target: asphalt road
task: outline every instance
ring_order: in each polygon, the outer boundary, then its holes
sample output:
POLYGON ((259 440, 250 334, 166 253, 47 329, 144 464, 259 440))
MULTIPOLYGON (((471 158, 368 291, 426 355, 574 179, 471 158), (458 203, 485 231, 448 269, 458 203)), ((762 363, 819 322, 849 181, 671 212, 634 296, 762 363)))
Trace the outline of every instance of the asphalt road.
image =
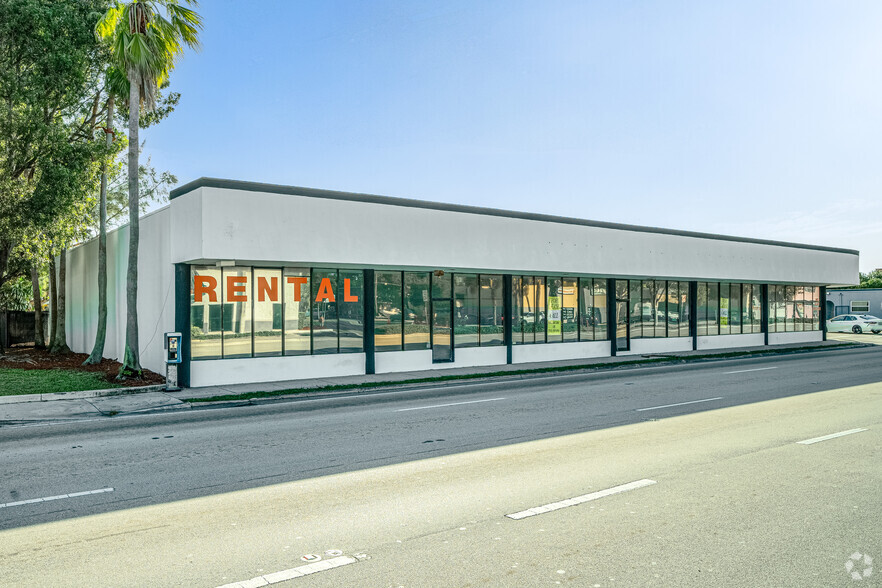
POLYGON ((0 429, 0 504, 110 488, 111 492, 0 509, 0 529, 8 528, 267 485, 599 429, 793 395, 882 381, 882 349, 873 348, 668 366, 649 366, 593 374, 569 375, 493 383, 455 384, 402 392, 269 403, 262 405, 110 419, 40 427, 0 429))
POLYGON ((882 349, 859 350, 635 370, 501 385, 465 387, 359 399, 348 398, 1 431, 4 493, 20 487, 16 499, 113 487, 110 492, 0 508, 0 585, 214 586, 257 578, 307 565, 300 557, 313 553, 344 566, 273 585, 278 586, 713 586, 879 586, 882 573, 862 556, 882 557, 878 515, 882 510, 882 349), (515 521, 506 515, 640 480, 654 484, 515 521), (797 442, 845 431, 855 432, 808 445, 797 442), (851 579, 850 570, 867 574, 859 583, 851 579))

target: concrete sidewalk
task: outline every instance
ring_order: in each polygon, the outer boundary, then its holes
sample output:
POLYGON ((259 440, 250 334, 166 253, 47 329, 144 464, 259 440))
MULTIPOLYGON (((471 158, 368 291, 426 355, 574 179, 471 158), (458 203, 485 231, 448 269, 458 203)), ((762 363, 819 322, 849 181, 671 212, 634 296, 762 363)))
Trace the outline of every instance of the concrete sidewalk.
MULTIPOLYGON (((651 360, 694 361, 721 359, 733 353, 750 353, 744 358, 811 351, 844 345, 842 341, 830 340, 825 342, 776 346, 771 348, 765 346, 681 352, 664 354, 623 356, 548 362, 417 371, 397 373, 282 381, 278 382, 190 388, 175 392, 158 391, 154 385, 141 389, 117 389, 51 394, 0 397, 0 428, 35 424, 110 417, 119 415, 190 409, 192 405, 184 400, 229 396, 231 400, 247 404, 248 400, 235 400, 236 396, 249 393, 297 390, 299 396, 312 397, 339 393, 340 389, 320 390, 329 386, 356 388, 364 384, 372 384, 370 390, 376 390, 379 384, 389 384, 390 388, 400 383, 451 376, 476 376, 465 381, 482 381, 481 376, 524 379, 546 375, 555 368, 573 367, 561 373, 579 373, 584 366, 585 371, 607 367, 612 368, 651 360)), ((851 348, 867 347, 858 343, 851 348)))

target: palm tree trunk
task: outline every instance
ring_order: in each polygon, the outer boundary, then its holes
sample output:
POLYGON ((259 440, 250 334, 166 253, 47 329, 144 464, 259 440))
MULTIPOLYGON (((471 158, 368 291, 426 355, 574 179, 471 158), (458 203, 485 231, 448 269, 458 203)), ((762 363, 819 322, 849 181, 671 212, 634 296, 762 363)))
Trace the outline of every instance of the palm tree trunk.
MULTIPOLYGON (((106 231, 107 209, 107 160, 102 162, 99 202, 99 229, 98 252, 98 324, 93 349, 89 357, 84 361, 84 365, 100 363, 102 359, 106 340, 107 312, 107 261, 106 246, 107 236, 106 231)), ((107 111, 107 118, 105 136, 107 147, 111 146, 113 138, 114 97, 112 93, 108 96, 107 111)))
POLYGON ((135 376, 140 378, 142 369, 140 365, 139 350, 137 304, 139 230, 139 193, 138 178, 139 156, 139 140, 138 136, 140 100, 139 75, 130 70, 128 77, 130 82, 129 109, 128 183, 129 203, 129 250, 127 272, 127 310, 125 350, 119 377, 135 376))
POLYGON ((39 271, 36 263, 31 266, 32 289, 35 318, 35 348, 45 348, 42 306, 42 299, 39 282, 39 271))
POLYGON ((50 315, 49 346, 53 344, 57 330, 57 321, 58 317, 57 306, 57 269, 54 256, 50 254, 49 259, 49 305, 50 315))
POLYGON ((66 319, 65 315, 66 293, 66 264, 67 250, 63 249, 60 254, 59 273, 57 285, 57 314, 55 335, 50 348, 50 352, 55 353, 69 353, 70 350, 66 342, 66 319))

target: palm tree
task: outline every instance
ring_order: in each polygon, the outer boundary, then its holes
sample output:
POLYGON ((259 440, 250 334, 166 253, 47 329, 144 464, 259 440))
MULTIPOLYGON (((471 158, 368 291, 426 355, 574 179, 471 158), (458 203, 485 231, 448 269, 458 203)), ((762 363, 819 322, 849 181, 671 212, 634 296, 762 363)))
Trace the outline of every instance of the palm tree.
POLYGON ((138 129, 141 105, 149 112, 154 108, 157 92, 172 70, 178 58, 183 54, 185 45, 196 50, 199 45, 197 34, 202 27, 201 17, 185 5, 196 6, 194 0, 142 0, 128 3, 115 2, 95 27, 98 37, 109 40, 114 66, 124 73, 129 83, 129 119, 128 174, 129 210, 129 251, 127 273, 127 313, 125 350, 119 377, 140 376, 141 370, 139 354, 137 308, 137 270, 139 235, 139 193, 138 189, 139 151, 138 129))
MULTIPOLYGON (((106 247, 107 233, 106 229, 107 213, 107 163, 106 158, 101 165, 101 173, 99 203, 99 234, 98 257, 98 322, 95 341, 92 352, 82 365, 97 365, 102 361, 106 338, 107 308, 107 278, 106 247)), ((104 129, 106 145, 109 149, 113 139, 114 96, 113 90, 108 87, 108 96, 106 110, 107 121, 104 129)), ((38 294, 35 285, 35 296, 38 294)))

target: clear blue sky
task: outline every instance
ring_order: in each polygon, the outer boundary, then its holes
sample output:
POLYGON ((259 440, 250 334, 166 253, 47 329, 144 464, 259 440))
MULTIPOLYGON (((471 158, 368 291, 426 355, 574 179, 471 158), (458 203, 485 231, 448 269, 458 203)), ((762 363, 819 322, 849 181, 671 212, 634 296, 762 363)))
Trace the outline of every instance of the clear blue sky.
POLYGON ((181 183, 209 176, 398 196, 604 220, 861 249, 861 271, 882 267, 882 7, 878 1, 681 2, 499 1, 262 1, 209 0, 198 7, 205 20, 202 52, 187 54, 172 75, 172 89, 183 94, 178 110, 160 125, 141 133, 154 166, 176 173, 181 183))

